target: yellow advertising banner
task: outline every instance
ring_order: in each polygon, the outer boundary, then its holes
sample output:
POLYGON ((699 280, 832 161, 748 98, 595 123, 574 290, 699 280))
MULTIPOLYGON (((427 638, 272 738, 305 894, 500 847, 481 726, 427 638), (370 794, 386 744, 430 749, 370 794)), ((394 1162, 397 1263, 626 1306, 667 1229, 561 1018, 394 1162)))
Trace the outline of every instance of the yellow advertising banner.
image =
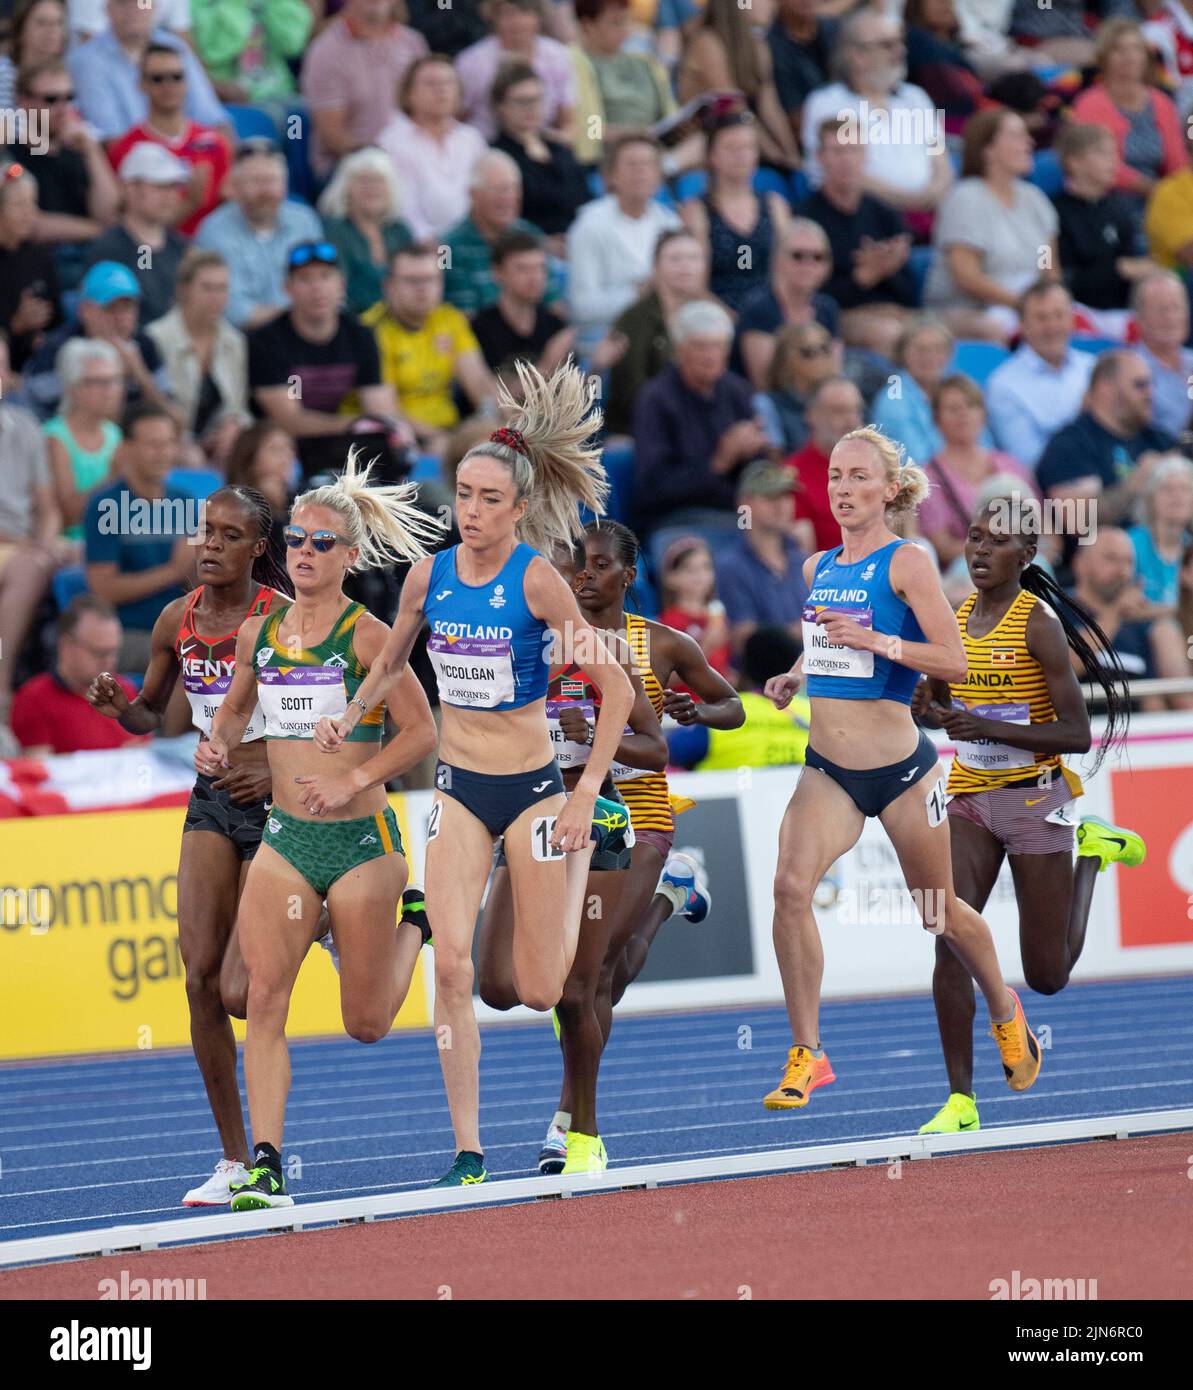
MULTIPOLYGON (((0 821, 0 1059, 190 1045, 189 1018, 177 928, 177 865, 184 809, 175 808, 0 821)), ((342 1031, 338 979, 327 953, 315 946, 302 966, 293 995, 287 1030, 290 1037, 333 1035, 342 1031)), ((423 971, 417 968, 396 1027, 418 1027, 429 1022, 423 971)), ((405 843, 410 842, 404 796, 390 797, 405 843)), ((244 1023, 235 1021, 236 1036, 243 1041, 244 1023)))

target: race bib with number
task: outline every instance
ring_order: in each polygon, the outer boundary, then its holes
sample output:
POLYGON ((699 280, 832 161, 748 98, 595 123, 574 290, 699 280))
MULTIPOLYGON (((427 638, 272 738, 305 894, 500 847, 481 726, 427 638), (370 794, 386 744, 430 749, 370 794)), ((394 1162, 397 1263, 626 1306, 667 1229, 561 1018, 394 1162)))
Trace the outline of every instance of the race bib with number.
POLYGON ((507 638, 482 639, 462 636, 453 638, 441 633, 432 633, 427 642, 427 651, 435 672, 441 702, 463 708, 490 709, 513 700, 515 692, 511 641, 507 638))
MULTIPOLYGON (((973 740, 956 740, 955 755, 966 767, 981 771, 997 771, 1035 767, 1035 757, 1030 751, 1012 747, 992 737, 973 740)), ((1028 702, 1010 702, 968 705, 953 699, 953 709, 967 712, 977 718, 1025 726, 1030 724, 1030 708, 1028 702)))
POLYGON ((532 858, 539 862, 549 862, 565 858, 566 851, 551 844, 551 837, 554 833, 557 821, 557 816, 535 818, 531 824, 532 858))
POLYGON ((948 799, 946 791, 946 780, 942 775, 931 787, 925 798, 925 803, 928 822, 931 827, 935 827, 939 825, 946 819, 948 799))
POLYGON ((840 604, 808 604, 803 611, 804 676, 811 675, 868 679, 874 675, 874 652, 851 649, 831 642, 816 619, 819 614, 826 612, 838 613, 869 629, 873 629, 873 614, 870 608, 855 608, 840 604))
POLYGON ((312 738, 320 718, 339 719, 346 711, 347 699, 343 668, 294 666, 290 668, 262 667, 257 671, 259 702, 265 718, 265 735, 272 738, 312 738))

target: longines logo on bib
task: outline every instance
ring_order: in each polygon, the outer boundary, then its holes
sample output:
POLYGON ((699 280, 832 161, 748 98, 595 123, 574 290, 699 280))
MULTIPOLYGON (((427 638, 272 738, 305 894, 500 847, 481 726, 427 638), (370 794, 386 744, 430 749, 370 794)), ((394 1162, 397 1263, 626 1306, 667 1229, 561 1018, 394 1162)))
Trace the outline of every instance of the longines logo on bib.
POLYGON ((820 603, 812 602, 805 606, 803 613, 804 675, 813 675, 868 679, 874 675, 874 656, 872 652, 849 648, 831 642, 817 618, 820 613, 830 611, 851 619, 863 627, 873 629, 872 609, 838 603, 820 603))

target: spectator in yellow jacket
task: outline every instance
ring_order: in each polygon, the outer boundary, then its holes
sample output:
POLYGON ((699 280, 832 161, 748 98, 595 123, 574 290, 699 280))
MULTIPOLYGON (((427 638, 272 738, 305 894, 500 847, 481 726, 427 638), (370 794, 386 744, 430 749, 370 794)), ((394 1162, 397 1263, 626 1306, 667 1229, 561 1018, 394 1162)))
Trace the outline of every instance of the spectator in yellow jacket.
POLYGON ((758 627, 745 642, 740 663, 743 687, 740 693, 745 715, 743 724, 732 730, 712 729, 698 723, 677 727, 668 732, 671 765, 701 771, 800 764, 805 762, 811 715, 810 700, 798 693, 787 708, 780 711, 761 693, 768 679, 791 670, 799 654, 799 643, 782 626, 758 627))
POLYGON ((434 246, 412 245, 396 250, 383 288, 384 299, 362 315, 362 322, 373 330, 379 348, 382 381, 394 386, 403 416, 411 425, 420 444, 427 452, 442 454, 448 432, 459 423, 460 413, 452 389, 457 386, 475 410, 496 402, 496 386, 469 322, 460 310, 443 302, 443 275, 434 246))

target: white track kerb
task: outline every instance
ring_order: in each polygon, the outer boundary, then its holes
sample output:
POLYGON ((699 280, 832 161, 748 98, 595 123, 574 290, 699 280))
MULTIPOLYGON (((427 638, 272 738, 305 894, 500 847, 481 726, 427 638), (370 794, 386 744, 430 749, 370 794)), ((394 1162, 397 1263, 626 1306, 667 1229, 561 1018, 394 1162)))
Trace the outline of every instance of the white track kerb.
POLYGON ((565 1197, 737 1176, 771 1174, 844 1165, 860 1167, 894 1158, 925 1159, 935 1156, 1106 1138, 1120 1139, 1159 1132, 1193 1130, 1193 1108, 990 1128, 976 1133, 894 1137, 609 1169, 599 1174, 563 1178, 537 1176, 450 1189, 435 1189, 298 1204, 290 1208, 247 1214, 229 1213, 0 1242, 0 1267, 190 1244, 213 1238, 233 1238, 280 1231, 298 1231, 341 1224, 560 1196, 565 1197))

